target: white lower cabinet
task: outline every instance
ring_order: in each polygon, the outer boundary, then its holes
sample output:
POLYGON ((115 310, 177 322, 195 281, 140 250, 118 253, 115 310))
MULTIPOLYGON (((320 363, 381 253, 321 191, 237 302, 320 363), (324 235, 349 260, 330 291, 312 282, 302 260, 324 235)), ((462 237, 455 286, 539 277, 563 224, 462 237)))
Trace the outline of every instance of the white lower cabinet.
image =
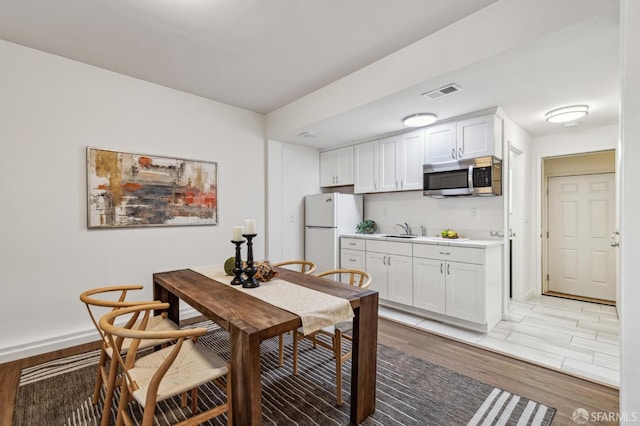
POLYGON ((371 275, 372 281, 370 288, 378 291, 380 299, 386 299, 398 303, 411 305, 413 299, 412 276, 412 249, 411 244, 396 242, 392 242, 368 240, 366 243, 366 271, 371 275))
POLYGON ((366 270, 365 252, 363 251, 347 249, 341 249, 341 268, 346 269, 366 270))
POLYGON ((501 246, 495 245, 485 248, 402 242, 368 239, 343 238, 341 240, 341 264, 343 268, 362 269, 369 273, 373 281, 369 288, 378 292, 381 303, 401 309, 481 331, 486 332, 500 321, 502 311, 501 246))
POLYGON ((388 293, 387 276, 388 274, 386 262, 386 253, 366 252, 366 272, 368 272, 372 280, 369 288, 378 292, 380 299, 388 299, 388 293))
POLYGON ((414 244, 413 273, 414 307, 481 325, 487 331, 501 319, 501 251, 499 246, 485 249, 455 246, 445 246, 414 244))
POLYGON ((445 268, 446 296, 446 315, 465 320, 478 323, 485 323, 485 305, 484 266, 457 262, 446 262, 445 268))
POLYGON ((446 307, 444 263, 444 261, 434 259, 422 258, 413 258, 413 306, 433 312, 445 314, 446 307))

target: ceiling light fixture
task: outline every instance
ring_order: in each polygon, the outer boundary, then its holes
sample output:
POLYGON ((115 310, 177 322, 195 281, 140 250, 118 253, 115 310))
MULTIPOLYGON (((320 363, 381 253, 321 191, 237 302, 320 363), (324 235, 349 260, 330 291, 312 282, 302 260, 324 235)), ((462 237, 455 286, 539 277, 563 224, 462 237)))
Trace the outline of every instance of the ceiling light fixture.
POLYGON ((574 105, 555 109, 547 112, 545 116, 547 121, 553 123, 563 123, 572 121, 577 120, 587 115, 589 107, 588 105, 574 105))
POLYGON ((426 126, 432 124, 437 120, 437 115, 430 113, 418 113, 405 117, 403 120, 403 124, 408 127, 419 127, 426 126))

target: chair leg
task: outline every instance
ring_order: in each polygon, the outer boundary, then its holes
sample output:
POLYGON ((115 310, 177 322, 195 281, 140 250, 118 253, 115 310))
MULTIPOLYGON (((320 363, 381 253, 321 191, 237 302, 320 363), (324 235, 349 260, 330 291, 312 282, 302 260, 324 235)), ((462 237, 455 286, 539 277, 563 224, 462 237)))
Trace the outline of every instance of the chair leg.
POLYGON ((101 422, 101 426, 105 426, 109 425, 111 410, 112 402, 115 390, 117 379, 117 374, 119 369, 117 360, 112 358, 109 363, 109 370, 106 385, 105 399, 103 407, 103 412, 101 422))
POLYGON ((192 403, 191 407, 192 415, 194 415, 197 413, 198 407, 198 388, 193 388, 192 391, 191 398, 192 396, 192 403))
POLYGON ((342 406, 342 365, 341 342, 342 338, 340 330, 335 330, 334 343, 334 355, 336 362, 336 388, 337 402, 337 406, 342 406))
POLYGON ((99 399, 100 392, 103 381, 103 370, 106 365, 107 357, 106 353, 103 348, 101 351, 98 367, 97 375, 92 400, 92 404, 97 404, 99 399))
POLYGON ((122 426, 124 423, 124 418, 127 407, 131 399, 131 396, 127 384, 125 383, 125 379, 123 379, 121 389, 121 393, 120 400, 117 411, 116 426, 122 426))
POLYGON ((298 375, 298 338, 299 340, 298 331, 294 329, 293 334, 293 373, 294 375, 298 375))

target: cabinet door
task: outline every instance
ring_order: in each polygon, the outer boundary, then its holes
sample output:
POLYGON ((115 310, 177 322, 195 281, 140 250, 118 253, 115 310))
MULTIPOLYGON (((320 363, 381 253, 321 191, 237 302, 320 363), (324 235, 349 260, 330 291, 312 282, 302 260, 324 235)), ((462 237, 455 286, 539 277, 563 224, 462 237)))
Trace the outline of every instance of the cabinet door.
POLYGON ((338 185, 336 181, 338 172, 338 157, 335 149, 331 151, 320 152, 320 187, 327 187, 336 186, 338 185))
POLYGON ((452 161, 457 160, 456 145, 456 123, 446 123, 425 128, 424 159, 424 163, 428 164, 452 161))
POLYGON ((336 183, 339 185, 354 185, 354 150, 353 146, 349 146, 336 150, 337 160, 337 172, 336 183))
POLYGON ((399 182, 397 178, 398 156, 398 146, 400 142, 400 136, 379 140, 379 192, 391 191, 395 191, 399 189, 399 182))
POLYGON ((365 252, 356 250, 342 249, 341 252, 341 268, 350 269, 355 269, 365 271, 366 269, 366 265, 365 252))
POLYGON ((388 299, 387 284, 387 255, 382 253, 372 252, 366 252, 366 270, 370 275, 372 279, 371 284, 369 288, 378 292, 381 299, 388 299))
POLYGON ((424 130, 419 130, 402 135, 401 148, 399 155, 400 158, 398 171, 401 190, 421 190, 423 187, 423 172, 424 150, 424 130))
POLYGON ((378 141, 366 142, 368 143, 359 144, 355 146, 355 158, 354 162, 355 166, 354 189, 354 193, 370 193, 377 192, 378 170, 378 141))
POLYGON ((413 258, 413 306, 441 314, 445 314, 445 262, 441 260, 422 258, 413 258))
POLYGON ((392 301, 410 306, 413 304, 412 265, 412 258, 407 256, 387 255, 387 262, 388 269, 387 280, 388 299, 392 301))
POLYGON ((446 262, 445 266, 446 282, 446 314, 450 316, 469 321, 482 324, 486 323, 485 316, 485 296, 484 273, 484 266, 480 265, 454 262, 446 262))
POLYGON ((494 130, 494 120, 497 118, 493 115, 464 120, 457 123, 457 153, 459 159, 468 158, 472 158, 490 155, 494 155, 496 144, 494 130))

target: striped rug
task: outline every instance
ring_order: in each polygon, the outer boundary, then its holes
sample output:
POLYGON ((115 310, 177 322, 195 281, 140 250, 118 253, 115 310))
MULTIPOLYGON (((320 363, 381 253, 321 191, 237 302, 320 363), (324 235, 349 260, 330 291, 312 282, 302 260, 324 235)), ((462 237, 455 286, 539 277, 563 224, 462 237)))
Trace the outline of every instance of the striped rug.
MULTIPOLYGON (((549 425, 555 413, 554 409, 408 355, 386 346, 379 344, 376 404, 376 412, 362 423, 372 425, 549 425)), ((300 343, 299 376, 292 376, 289 337, 287 341, 288 357, 283 368, 278 368, 277 339, 270 339, 262 342, 261 353, 263 409, 263 425, 349 425, 350 361, 343 365, 344 390, 342 407, 335 406, 335 365, 330 352, 321 348, 313 349, 307 340, 300 343)), ((98 424, 101 417, 101 403, 94 406, 90 402, 97 366, 98 352, 94 351, 45 363, 22 371, 14 418, 14 426, 60 424, 77 426, 98 424)), ((224 359, 229 357, 228 334, 210 321, 191 326, 205 326, 211 331, 199 341, 217 351, 224 359)), ((176 399, 161 403, 156 413, 157 425, 176 423, 186 417, 176 399)), ((216 386, 204 386, 199 394, 199 405, 202 410, 223 402, 225 397, 216 386)), ((141 413, 136 403, 129 405, 133 417, 140 421, 141 413)), ((209 421, 204 425, 226 425, 226 416, 209 421)))

